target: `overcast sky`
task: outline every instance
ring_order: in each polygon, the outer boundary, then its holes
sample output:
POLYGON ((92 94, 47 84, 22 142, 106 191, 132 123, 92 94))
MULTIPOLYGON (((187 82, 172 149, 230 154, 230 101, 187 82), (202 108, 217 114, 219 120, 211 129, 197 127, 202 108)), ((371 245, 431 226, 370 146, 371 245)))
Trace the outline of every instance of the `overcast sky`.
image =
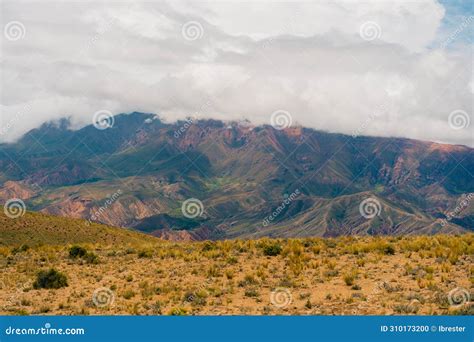
POLYGON ((448 1, 448 5, 434 1, 322 1, 288 2, 252 1, 167 2, 87 1, 3 1, 1 11, 1 100, 0 141, 11 141, 48 120, 70 117, 75 128, 92 123, 94 113, 104 110, 113 113, 139 111, 156 113, 169 122, 192 115, 228 120, 248 119, 256 124, 270 124, 273 112, 288 112, 293 126, 299 124, 317 129, 359 135, 396 136, 474 146, 473 127, 473 38, 474 19, 471 1, 448 1))

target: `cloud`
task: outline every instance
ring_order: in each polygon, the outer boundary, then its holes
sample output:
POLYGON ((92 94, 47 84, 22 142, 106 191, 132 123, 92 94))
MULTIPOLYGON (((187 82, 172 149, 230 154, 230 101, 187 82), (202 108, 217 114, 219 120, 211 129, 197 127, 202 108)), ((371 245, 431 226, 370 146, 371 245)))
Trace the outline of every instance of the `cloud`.
POLYGON ((257 124, 269 123, 271 114, 277 110, 289 111, 294 122, 313 128, 344 133, 403 137, 473 145, 472 126, 454 130, 448 119, 452 112, 462 110, 472 122, 472 49, 460 38, 473 22, 465 18, 456 26, 450 18, 450 33, 441 29, 445 14, 445 8, 435 1, 403 2, 251 2, 96 2, 45 2, 2 2, 2 27, 15 20, 24 26, 24 37, 14 41, 5 33, 2 37, 2 80, 0 141, 11 141, 45 121, 70 116, 75 128, 90 123, 95 112, 105 109, 114 113, 138 111, 154 112, 171 121, 193 114, 225 120, 249 119, 257 124))

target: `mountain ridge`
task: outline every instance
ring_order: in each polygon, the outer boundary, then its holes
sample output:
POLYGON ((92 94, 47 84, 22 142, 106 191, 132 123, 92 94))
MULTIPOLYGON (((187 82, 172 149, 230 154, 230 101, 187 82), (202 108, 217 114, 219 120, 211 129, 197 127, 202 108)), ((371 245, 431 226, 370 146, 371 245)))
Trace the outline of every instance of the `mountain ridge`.
POLYGON ((474 192, 474 180, 469 170, 474 170, 474 149, 461 145, 447 145, 410 139, 355 136, 323 132, 301 127, 292 127, 280 130, 267 125, 253 127, 247 122, 223 122, 215 120, 193 120, 164 123, 153 114, 134 113, 115 116, 112 127, 99 131, 92 124, 76 131, 68 130, 66 122, 45 125, 28 133, 15 144, 0 144, 0 202, 15 197, 23 199, 29 209, 56 215, 90 219, 118 190, 123 192, 101 211, 98 222, 125 227, 135 227, 161 237, 183 240, 273 236, 277 237, 358 235, 456 233, 472 230, 473 205, 470 201, 456 216, 447 220, 448 214, 459 206, 462 196, 474 192), (200 217, 189 219, 183 216, 182 203, 191 198, 197 198, 204 206, 200 217), (370 198, 379 203, 378 214, 367 219, 360 214, 360 203, 370 198), (297 189, 300 193, 265 227, 263 222, 297 189))

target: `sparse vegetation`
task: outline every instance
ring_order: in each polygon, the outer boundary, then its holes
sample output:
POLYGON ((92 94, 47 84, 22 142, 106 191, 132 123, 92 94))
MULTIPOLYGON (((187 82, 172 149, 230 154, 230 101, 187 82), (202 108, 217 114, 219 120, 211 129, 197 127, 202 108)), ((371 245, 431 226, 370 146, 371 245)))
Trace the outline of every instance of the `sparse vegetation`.
POLYGON ((263 251, 265 256, 276 256, 280 254, 282 250, 282 249, 281 245, 277 244, 272 244, 264 247, 263 251))
POLYGON ((89 252, 84 256, 84 260, 89 264, 98 264, 99 262, 99 258, 95 253, 89 252))
POLYGON ((395 253, 395 249, 392 244, 391 246, 390 244, 385 247, 384 248, 383 252, 385 253, 383 254, 390 255, 394 255, 395 253))
POLYGON ((73 259, 80 258, 84 257, 87 253, 87 250, 84 248, 80 246, 74 245, 69 250, 69 257, 73 259))
POLYGON ((67 278, 66 275, 54 269, 51 269, 47 271, 42 270, 38 272, 36 279, 32 286, 36 289, 57 289, 68 286, 67 278))
POLYGON ((457 287, 472 291, 474 234, 460 236, 373 237, 347 237, 328 239, 315 238, 214 241, 179 243, 158 240, 153 244, 140 242, 123 245, 98 243, 85 243, 69 245, 45 245, 26 248, 19 244, 0 249, 0 278, 5 279, 1 293, 4 299, 13 296, 20 298, 14 303, 3 302, 4 314, 130 314, 134 315, 151 314, 180 315, 211 314, 456 314, 469 314, 469 308, 450 306, 448 292, 457 287), (92 295, 97 288, 107 288, 114 294, 115 303, 105 308, 97 308, 92 302, 92 295), (283 300, 288 290, 292 297, 292 304, 280 309, 271 303, 271 291, 282 288, 283 300), (55 289, 56 296, 52 296, 50 291, 30 291, 33 289, 55 289), (18 284, 25 284, 18 295, 18 284))
POLYGON ((28 245, 24 244, 19 247, 16 247, 12 249, 12 254, 15 254, 25 252, 31 248, 28 245))
POLYGON ((345 274, 343 277, 343 279, 344 281, 347 286, 351 286, 354 285, 355 278, 356 276, 352 271, 351 273, 345 274))
POLYGON ((85 248, 80 246, 74 245, 69 250, 69 257, 72 259, 82 259, 87 262, 85 263, 92 264, 97 264, 99 263, 99 259, 97 255, 92 252, 88 252, 85 248))
POLYGON ((139 251, 138 256, 140 258, 152 258, 153 254, 151 250, 141 250, 143 251, 139 251))

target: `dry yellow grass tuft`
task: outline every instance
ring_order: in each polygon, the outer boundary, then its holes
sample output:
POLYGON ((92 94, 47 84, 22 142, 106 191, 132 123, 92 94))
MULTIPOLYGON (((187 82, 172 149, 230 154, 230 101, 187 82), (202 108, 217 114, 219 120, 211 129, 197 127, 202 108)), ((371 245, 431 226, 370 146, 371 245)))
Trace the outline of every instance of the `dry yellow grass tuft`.
POLYGON ((0 314, 59 314, 64 315, 97 314, 109 315, 120 314, 147 315, 153 314, 174 315, 210 315, 245 314, 257 315, 290 314, 472 314, 471 298, 474 285, 474 234, 457 236, 371 237, 346 237, 334 239, 309 238, 303 239, 273 239, 180 243, 144 238, 139 234, 131 234, 135 238, 117 243, 107 239, 99 243, 92 243, 88 240, 60 245, 39 245, 11 244, 0 248, 0 314), (34 289, 33 285, 40 271, 52 270, 56 270, 67 277, 67 285, 59 288, 34 289))

